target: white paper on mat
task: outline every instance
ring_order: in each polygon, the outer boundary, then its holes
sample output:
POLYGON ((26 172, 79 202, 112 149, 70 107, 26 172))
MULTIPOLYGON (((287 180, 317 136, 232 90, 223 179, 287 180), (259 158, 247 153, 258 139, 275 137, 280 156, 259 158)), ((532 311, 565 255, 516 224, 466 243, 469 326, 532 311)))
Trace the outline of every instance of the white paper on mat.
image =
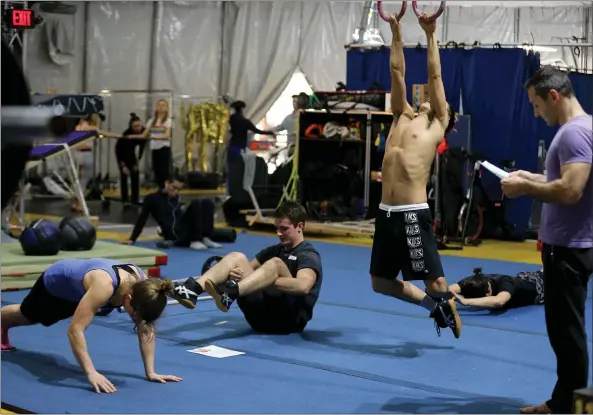
POLYGON ((489 171, 500 179, 502 179, 509 176, 509 173, 492 164, 487 161, 480 162, 480 164, 489 171))
POLYGON ((206 346, 190 350, 188 352, 202 355, 215 358, 224 358, 236 356, 240 355, 244 355, 246 353, 228 349, 213 345, 208 345, 210 346, 206 346))

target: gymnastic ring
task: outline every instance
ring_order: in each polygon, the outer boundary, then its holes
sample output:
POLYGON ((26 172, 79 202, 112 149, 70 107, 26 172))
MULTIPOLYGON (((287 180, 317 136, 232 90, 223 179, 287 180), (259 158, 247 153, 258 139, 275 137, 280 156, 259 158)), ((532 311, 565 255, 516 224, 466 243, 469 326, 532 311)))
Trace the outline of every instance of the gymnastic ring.
MULTIPOLYGON (((429 20, 432 21, 437 20, 444 11, 446 5, 446 1, 441 1, 439 9, 433 14, 429 16, 429 20)), ((412 7, 415 14, 420 18, 423 14, 418 9, 417 2, 418 1, 414 0, 412 2, 412 7)))
POLYGON ((207 259, 204 263, 201 270, 201 275, 205 274, 209 269, 213 267, 216 263, 223 259, 223 257, 219 256, 212 256, 207 259))
MULTIPOLYGON (((384 21, 389 22, 389 15, 388 15, 384 13, 381 0, 379 0, 377 3, 378 14, 384 21)), ((397 21, 399 22, 404 15, 406 11, 407 7, 407 1, 402 1, 402 6, 400 12, 396 16, 397 21)))

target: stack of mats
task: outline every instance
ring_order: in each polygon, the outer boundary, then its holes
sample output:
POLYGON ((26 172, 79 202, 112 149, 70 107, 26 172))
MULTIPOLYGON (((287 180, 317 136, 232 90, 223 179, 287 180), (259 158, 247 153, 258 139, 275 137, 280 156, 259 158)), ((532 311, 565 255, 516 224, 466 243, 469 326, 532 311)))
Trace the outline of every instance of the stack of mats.
POLYGON ((72 258, 82 259, 99 257, 119 260, 123 262, 134 264, 142 268, 147 275, 153 277, 160 277, 160 266, 167 265, 168 257, 166 253, 151 249, 108 242, 97 241, 92 250, 71 252, 63 251, 54 256, 26 256, 18 242, 4 243, 0 246, 1 270, 1 291, 25 289, 31 288, 39 276, 53 263, 61 259, 72 258))

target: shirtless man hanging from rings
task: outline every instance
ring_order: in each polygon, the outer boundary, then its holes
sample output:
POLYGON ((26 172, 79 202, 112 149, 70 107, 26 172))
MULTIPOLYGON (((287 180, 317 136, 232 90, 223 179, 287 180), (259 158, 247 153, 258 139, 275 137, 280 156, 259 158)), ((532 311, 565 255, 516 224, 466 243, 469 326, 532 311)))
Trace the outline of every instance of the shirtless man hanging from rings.
POLYGON ((382 168, 382 199, 377 216, 370 267, 372 286, 375 292, 419 305, 428 310, 440 336, 440 328, 450 328, 457 339, 461 336, 462 326, 461 321, 456 309, 455 300, 448 295, 448 285, 444 275, 435 237, 433 233, 433 222, 427 201, 426 187, 437 147, 456 122, 455 112, 447 102, 441 75, 440 55, 435 32, 437 20, 425 14, 419 17, 419 22, 427 37, 428 77, 429 101, 421 104, 417 116, 407 100, 405 80, 405 64, 401 26, 395 15, 388 18, 393 34, 390 56, 390 69, 392 82, 391 97, 391 106, 394 118, 386 145, 386 151, 382 168), (424 280, 426 293, 410 282, 424 280), (401 281, 397 278, 401 271, 403 277, 401 281))

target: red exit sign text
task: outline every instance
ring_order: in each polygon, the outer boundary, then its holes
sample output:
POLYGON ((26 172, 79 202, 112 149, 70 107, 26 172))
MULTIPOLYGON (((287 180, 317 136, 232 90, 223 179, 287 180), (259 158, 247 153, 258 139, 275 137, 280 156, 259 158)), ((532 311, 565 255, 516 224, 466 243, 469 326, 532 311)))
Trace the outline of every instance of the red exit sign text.
POLYGON ((13 9, 11 12, 11 22, 13 27, 18 28, 30 28, 33 26, 32 22, 33 18, 33 14, 31 10, 13 9))

